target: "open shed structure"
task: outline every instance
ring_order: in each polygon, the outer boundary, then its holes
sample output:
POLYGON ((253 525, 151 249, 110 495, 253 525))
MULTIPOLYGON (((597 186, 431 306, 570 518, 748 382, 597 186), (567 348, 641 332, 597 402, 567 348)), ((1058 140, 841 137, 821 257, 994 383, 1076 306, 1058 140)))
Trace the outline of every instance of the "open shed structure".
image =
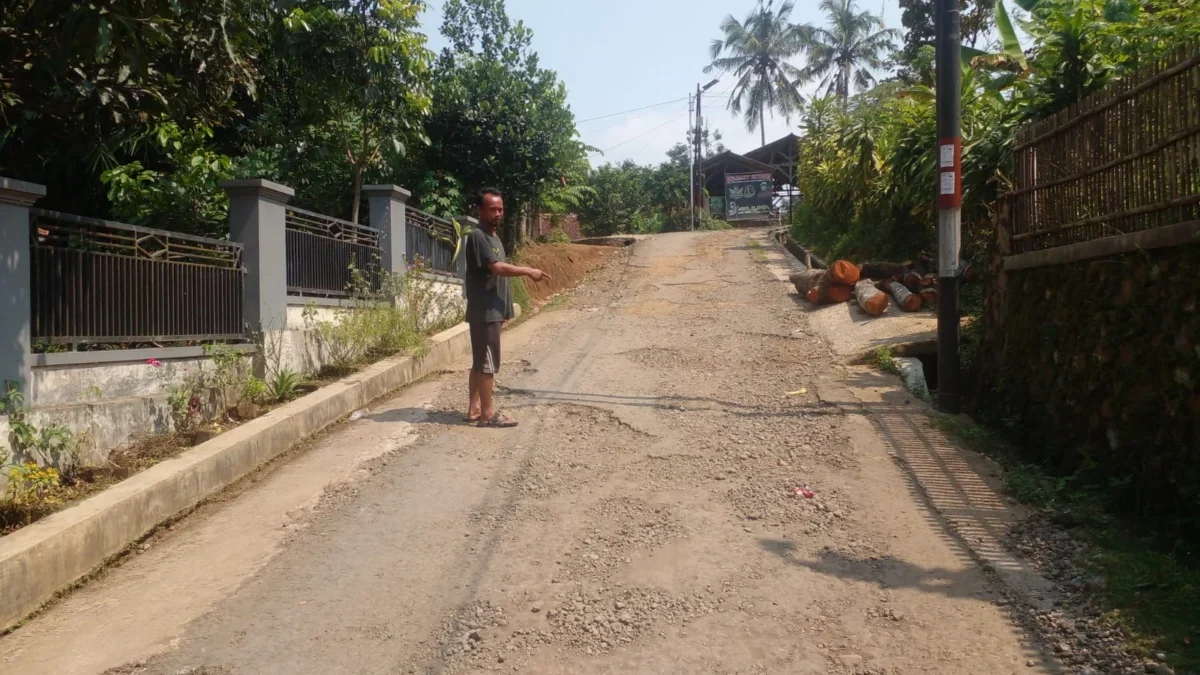
POLYGON ((709 198, 706 205, 714 217, 726 218, 726 177, 730 174, 757 173, 771 173, 777 208, 787 208, 790 221, 796 194, 795 184, 798 159, 798 136, 793 133, 754 150, 743 154, 726 151, 709 158, 701 166, 702 184, 709 198))

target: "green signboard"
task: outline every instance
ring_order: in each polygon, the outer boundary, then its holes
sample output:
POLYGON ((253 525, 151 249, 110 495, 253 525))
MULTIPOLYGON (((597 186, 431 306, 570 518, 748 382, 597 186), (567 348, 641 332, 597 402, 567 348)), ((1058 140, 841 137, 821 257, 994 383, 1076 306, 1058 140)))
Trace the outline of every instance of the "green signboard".
POLYGON ((770 217, 774 199, 772 174, 768 172, 748 173, 726 174, 725 189, 726 220, 759 219, 770 217))
POLYGON ((718 217, 723 218, 725 214, 725 198, 722 196, 710 196, 710 205, 709 210, 712 215, 718 217))

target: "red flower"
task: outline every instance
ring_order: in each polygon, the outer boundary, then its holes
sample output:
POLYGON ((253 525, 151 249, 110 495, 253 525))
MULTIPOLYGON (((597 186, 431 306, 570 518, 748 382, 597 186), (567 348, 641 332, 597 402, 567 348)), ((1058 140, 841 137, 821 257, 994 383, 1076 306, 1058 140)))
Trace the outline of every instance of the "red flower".
POLYGON ((150 358, 145 361, 149 365, 156 368, 162 367, 162 362, 154 358, 150 358))

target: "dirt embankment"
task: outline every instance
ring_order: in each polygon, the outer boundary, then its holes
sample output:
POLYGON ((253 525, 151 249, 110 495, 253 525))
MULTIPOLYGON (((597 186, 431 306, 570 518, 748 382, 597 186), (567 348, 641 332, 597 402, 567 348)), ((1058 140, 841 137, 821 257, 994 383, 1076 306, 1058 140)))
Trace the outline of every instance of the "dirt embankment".
POLYGON ((526 279, 524 285, 535 307, 556 294, 575 286, 591 271, 599 266, 620 249, 606 246, 596 246, 573 244, 527 244, 521 248, 515 257, 515 261, 520 265, 534 267, 542 270, 551 276, 551 280, 534 283, 526 279))

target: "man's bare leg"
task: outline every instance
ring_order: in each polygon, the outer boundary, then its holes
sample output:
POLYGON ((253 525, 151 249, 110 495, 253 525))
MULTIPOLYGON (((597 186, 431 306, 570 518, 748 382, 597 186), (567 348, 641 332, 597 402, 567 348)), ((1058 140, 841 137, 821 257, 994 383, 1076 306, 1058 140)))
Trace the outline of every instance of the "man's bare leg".
POLYGON ((493 401, 494 385, 494 375, 485 373, 478 373, 478 378, 477 389, 479 393, 481 420, 486 421, 491 421, 495 413, 493 401))
POLYGON ((472 369, 469 378, 469 405, 467 417, 468 421, 478 421, 481 417, 480 373, 472 369))

